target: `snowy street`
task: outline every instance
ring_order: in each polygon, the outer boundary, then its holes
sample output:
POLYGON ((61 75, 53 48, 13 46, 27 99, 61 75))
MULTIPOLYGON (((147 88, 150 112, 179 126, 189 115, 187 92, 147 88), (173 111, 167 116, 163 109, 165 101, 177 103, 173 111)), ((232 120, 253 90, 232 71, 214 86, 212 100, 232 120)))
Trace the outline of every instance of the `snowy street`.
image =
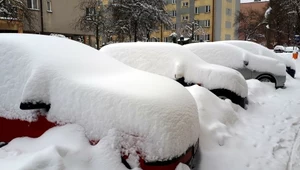
MULTIPOLYGON (((299 170, 300 166, 299 162, 300 158, 300 94, 300 74, 298 73, 295 80, 288 76, 286 84, 286 89, 274 89, 273 84, 263 83, 253 80, 249 80, 247 81, 249 88, 249 104, 247 110, 239 109, 238 112, 239 121, 228 129, 231 133, 232 137, 227 139, 224 146, 220 146, 216 145, 209 148, 201 148, 203 152, 200 168, 202 170, 216 169, 219 170, 231 169, 238 170, 242 169, 261 170, 265 169, 280 170, 299 170)), ((297 59, 296 63, 298 71, 300 68, 300 63, 297 59)))

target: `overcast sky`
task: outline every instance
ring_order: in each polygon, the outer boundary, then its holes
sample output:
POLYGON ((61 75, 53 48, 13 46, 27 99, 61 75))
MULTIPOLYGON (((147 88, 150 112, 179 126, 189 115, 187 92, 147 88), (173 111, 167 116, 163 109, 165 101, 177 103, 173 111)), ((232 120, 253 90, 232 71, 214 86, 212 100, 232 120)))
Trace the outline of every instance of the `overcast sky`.
MULTIPOLYGON (((255 0, 240 0, 241 3, 248 2, 253 2, 255 0)), ((261 0, 264 1, 269 1, 267 0, 261 0)))

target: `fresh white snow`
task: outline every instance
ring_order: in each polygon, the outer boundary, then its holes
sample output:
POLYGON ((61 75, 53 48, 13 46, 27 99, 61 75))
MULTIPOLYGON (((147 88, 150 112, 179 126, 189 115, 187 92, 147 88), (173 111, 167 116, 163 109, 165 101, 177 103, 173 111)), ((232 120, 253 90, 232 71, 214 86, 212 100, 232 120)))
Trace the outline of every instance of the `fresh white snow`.
POLYGON ((196 143, 199 136, 199 123, 195 101, 188 91, 176 82, 164 77, 134 69, 90 47, 71 40, 50 36, 43 36, 24 34, 0 34, 0 43, 0 116, 10 119, 18 119, 30 121, 34 121, 36 114, 29 111, 20 111, 19 106, 22 101, 51 103, 51 108, 46 116, 49 121, 60 124, 75 123, 84 127, 85 135, 91 140, 101 139, 106 136, 109 130, 113 128, 124 133, 128 136, 124 142, 124 146, 128 144, 128 148, 123 147, 126 152, 132 152, 137 148, 146 161, 152 161, 169 159, 182 154, 192 145, 196 143))
POLYGON ((228 40, 230 41, 222 41, 222 42, 234 45, 244 49, 248 51, 257 55, 261 55, 275 59, 282 62, 288 67, 290 67, 295 70, 295 63, 294 63, 292 58, 287 58, 281 57, 276 53, 261 45, 254 42, 248 41, 232 40, 228 40))
MULTIPOLYGON (((286 89, 275 89, 271 83, 264 83, 257 80, 247 80, 249 104, 247 110, 245 110, 236 105, 232 104, 230 100, 221 100, 206 89, 197 85, 185 88, 194 96, 197 106, 200 125, 200 141, 201 160, 194 169, 195 170, 276 170, 300 170, 300 94, 300 74, 296 73, 295 80, 287 75, 286 89)), ((16 139, 4 147, 0 149, 0 161, 1 169, 10 170, 30 170, 34 169, 53 170, 84 170, 109 169, 120 170, 127 169, 120 163, 120 141, 124 141, 120 131, 116 129, 111 129, 107 134, 96 146, 90 146, 85 136, 86 134, 85 129, 77 125, 65 125, 67 126, 58 127, 51 129, 38 139, 22 138, 16 139)), ((175 170, 190 170, 187 166, 183 164, 179 164, 175 170)), ((297 69, 300 69, 300 60, 295 60, 297 69)), ((169 145, 176 140, 174 139, 169 145)))
POLYGON ((157 74, 174 79, 178 79, 184 77, 186 82, 195 83, 200 83, 204 87, 211 89, 220 89, 224 88, 230 90, 243 97, 247 97, 247 85, 242 75, 238 72, 229 68, 217 65, 207 63, 185 48, 177 44, 171 43, 142 43, 120 43, 107 45, 99 50, 124 63, 135 68, 157 74))
MULTIPOLYGON (((296 74, 296 80, 288 76, 286 84, 286 89, 274 89, 272 84, 259 82, 258 80, 248 80, 249 94, 248 93, 249 103, 247 110, 238 108, 237 113, 239 119, 233 126, 227 126, 229 133, 231 136, 225 140, 225 143, 222 147, 215 142, 210 145, 206 145, 207 141, 212 140, 211 134, 207 135, 201 131, 201 139, 205 139, 202 144, 200 140, 201 156, 201 163, 194 169, 199 170, 224 170, 228 169, 235 170, 261 170, 265 169, 280 170, 300 170, 300 137, 299 133, 300 127, 300 95, 300 74, 296 74)), ((297 69, 300 69, 300 61, 296 60, 297 69)))
MULTIPOLYGON (((15 139, 6 146, 0 149, 0 161, 1 169, 6 170, 100 170, 128 170, 121 161, 121 157, 120 152, 121 148, 120 144, 121 140, 120 134, 113 130, 110 131, 106 137, 102 138, 100 142, 95 146, 91 146, 88 139, 85 136, 84 130, 81 126, 75 125, 67 125, 60 127, 55 127, 49 130, 40 137, 35 139, 31 138, 23 138, 15 139)), ((138 170, 138 168, 133 169, 138 170)))
POLYGON ((274 59, 260 55, 256 55, 233 45, 228 44, 220 42, 208 42, 206 43, 195 43, 183 45, 188 49, 204 60, 210 63, 217 64, 225 66, 236 69, 243 68, 247 68, 256 71, 273 73, 275 75, 286 75, 286 69, 285 65, 274 59), (248 64, 247 66, 243 65, 245 60, 248 64))

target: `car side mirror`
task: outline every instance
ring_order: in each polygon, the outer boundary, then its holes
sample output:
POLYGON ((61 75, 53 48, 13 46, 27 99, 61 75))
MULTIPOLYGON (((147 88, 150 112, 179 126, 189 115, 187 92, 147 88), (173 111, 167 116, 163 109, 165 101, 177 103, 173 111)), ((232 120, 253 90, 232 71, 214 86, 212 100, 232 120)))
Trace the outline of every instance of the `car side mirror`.
POLYGON ((244 65, 244 66, 248 66, 249 62, 247 61, 243 61, 244 65))

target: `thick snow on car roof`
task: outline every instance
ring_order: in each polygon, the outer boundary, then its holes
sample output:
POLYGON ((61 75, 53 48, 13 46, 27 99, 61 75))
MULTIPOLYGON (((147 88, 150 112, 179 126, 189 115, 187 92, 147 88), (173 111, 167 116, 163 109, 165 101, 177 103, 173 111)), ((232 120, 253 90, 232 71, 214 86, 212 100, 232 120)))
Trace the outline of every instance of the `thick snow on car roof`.
POLYGON ((137 43, 120 43, 107 45, 99 50, 109 55, 128 65, 138 69, 158 74, 174 79, 178 79, 184 77, 186 82, 201 83, 205 87, 209 89, 219 89, 223 88, 228 89, 236 93, 242 97, 247 97, 247 86, 246 82, 240 73, 232 69, 217 65, 210 64, 204 61, 191 52, 180 45, 172 43, 144 42, 137 43))
POLYGON ((256 55, 236 46, 225 43, 221 42, 196 43, 188 44, 183 46, 190 50, 204 60, 211 63, 218 64, 237 69, 244 67, 244 61, 248 62, 247 68, 258 71, 263 72, 268 72, 272 73, 276 75, 286 75, 286 69, 284 65, 277 60, 267 57, 259 55, 256 55))
POLYGON ((146 161, 158 160, 171 158, 185 152, 187 148, 196 142, 198 137, 199 123, 196 104, 189 92, 179 84, 164 77, 131 68, 102 53, 90 47, 74 41, 57 37, 22 34, 0 34, 0 78, 0 116, 10 119, 19 119, 33 121, 35 118, 31 111, 23 111, 19 109, 20 102, 43 102, 51 104, 51 108, 47 114, 47 119, 60 123, 74 123, 84 126, 88 139, 102 139, 112 127, 131 136, 135 139, 130 139, 144 156, 146 161))
POLYGON ((246 50, 257 55, 261 55, 276 59, 277 60, 282 62, 288 67, 290 67, 295 70, 296 68, 295 63, 290 59, 284 58, 278 55, 273 51, 272 51, 265 47, 261 45, 254 42, 247 41, 235 40, 230 40, 226 41, 221 41, 223 42, 231 44, 237 46, 246 50))

